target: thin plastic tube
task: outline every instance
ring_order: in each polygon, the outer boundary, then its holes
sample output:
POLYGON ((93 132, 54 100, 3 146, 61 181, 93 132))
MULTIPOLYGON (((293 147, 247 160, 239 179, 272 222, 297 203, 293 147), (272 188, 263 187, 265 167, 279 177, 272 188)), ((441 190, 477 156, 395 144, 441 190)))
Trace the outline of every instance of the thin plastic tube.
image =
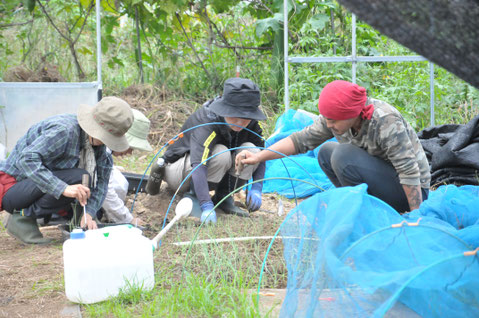
POLYGON ((282 227, 285 223, 287 221, 299 210, 296 210, 291 213, 288 213, 286 217, 280 225, 274 235, 267 249, 261 268, 260 275, 258 283, 257 298, 257 305, 259 308, 259 300, 261 283, 266 262, 268 256, 272 246, 282 227))
MULTIPOLYGON (((171 141, 175 141, 179 139, 181 135, 191 130, 204 126, 220 124, 224 125, 240 127, 256 135, 264 140, 264 138, 255 132, 247 128, 238 125, 221 122, 217 122, 211 123, 202 124, 192 127, 181 132, 167 142, 165 144, 156 154, 150 162, 141 178, 134 197, 130 211, 133 214, 134 205, 140 188, 146 174, 152 164, 156 159, 163 149, 169 145, 171 141)), ((184 183, 199 166, 214 157, 225 152, 229 152, 233 150, 242 149, 250 149, 253 147, 235 147, 221 152, 209 157, 197 166, 185 177, 172 198, 169 205, 162 224, 162 229, 164 228, 166 223, 167 217, 176 196, 184 183)), ((292 158, 284 154, 274 150, 263 147, 254 147, 259 149, 271 151, 281 155, 284 158, 280 158, 289 176, 290 176, 289 172, 286 166, 283 161, 283 159, 288 158, 305 171, 309 176, 312 179, 316 182, 315 178, 303 167, 292 158)), ((297 206, 297 201, 293 183, 291 177, 285 179, 291 180, 291 184, 293 189, 296 204, 297 206)), ((161 240, 157 247, 158 250, 161 245, 161 240)), ((315 186, 322 190, 324 190, 316 185, 315 186)))
MULTIPOLYGON (((262 139, 266 141, 264 137, 249 129, 245 127, 233 124, 222 122, 215 122, 211 123, 207 123, 194 126, 179 133, 164 144, 149 163, 143 174, 141 178, 134 197, 130 211, 132 213, 137 196, 142 183, 147 172, 152 164, 163 150, 166 147, 170 144, 170 142, 178 140, 179 136, 189 131, 203 126, 216 125, 223 125, 234 126, 239 127, 248 131, 252 133, 262 139)), ((280 158, 289 176, 290 176, 289 172, 285 165, 284 165, 283 158, 280 158)), ((294 190, 294 185, 293 190, 295 198, 297 204, 296 196, 294 190)), ((309 174, 307 170, 303 168, 308 174, 309 174)), ((285 156, 284 154, 281 155, 285 156)), ((247 147, 250 148, 252 147, 247 147)), ((164 223, 163 226, 164 228, 164 223)))

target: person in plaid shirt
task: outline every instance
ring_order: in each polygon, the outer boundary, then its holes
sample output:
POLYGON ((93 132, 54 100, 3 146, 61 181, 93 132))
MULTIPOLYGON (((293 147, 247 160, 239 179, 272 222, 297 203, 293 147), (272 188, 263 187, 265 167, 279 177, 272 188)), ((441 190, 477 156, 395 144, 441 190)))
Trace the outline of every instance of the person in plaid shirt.
POLYGON ((93 107, 86 105, 80 105, 77 114, 63 114, 48 118, 32 126, 18 142, 6 160, 0 162, 0 208, 10 213, 6 227, 9 234, 27 244, 48 244, 51 239, 44 238, 35 219, 49 216, 54 213, 65 216, 72 216, 73 212, 84 213, 79 211, 72 211, 71 204, 76 198, 81 206, 86 206, 86 214, 81 216, 81 226, 94 230, 97 226, 94 219, 104 200, 113 163, 111 155, 107 152, 106 147, 114 151, 121 152, 130 148, 125 134, 133 123, 133 114, 129 104, 117 97, 105 97, 93 107), (83 174, 89 174, 90 187, 81 185, 83 174))

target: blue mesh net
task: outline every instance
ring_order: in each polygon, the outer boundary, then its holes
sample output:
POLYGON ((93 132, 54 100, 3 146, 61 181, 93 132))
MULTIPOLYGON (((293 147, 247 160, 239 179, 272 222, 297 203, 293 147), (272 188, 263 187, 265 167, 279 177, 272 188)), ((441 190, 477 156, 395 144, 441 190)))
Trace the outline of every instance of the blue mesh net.
POLYGON ((284 244, 284 253, 288 271, 287 294, 281 310, 281 317, 457 317, 479 317, 479 268, 478 255, 464 255, 478 246, 479 194, 477 187, 444 186, 431 193, 429 199, 421 205, 420 209, 403 216, 381 201, 367 194, 367 185, 360 185, 355 187, 338 188, 317 194, 302 203, 286 217, 281 230, 284 244))
MULTIPOLYGON (((320 147, 305 154, 290 156, 294 161, 287 158, 280 160, 279 159, 266 162, 266 169, 265 178, 278 177, 286 178, 291 177, 303 180, 314 184, 320 187, 319 188, 303 182, 277 179, 278 180, 265 180, 263 188, 264 193, 276 192, 289 198, 302 198, 327 189, 334 187, 322 170, 320 168, 317 159, 318 151, 320 147)), ((304 112, 290 109, 277 119, 274 133, 266 142, 267 147, 299 130, 313 123, 313 119, 304 112)))

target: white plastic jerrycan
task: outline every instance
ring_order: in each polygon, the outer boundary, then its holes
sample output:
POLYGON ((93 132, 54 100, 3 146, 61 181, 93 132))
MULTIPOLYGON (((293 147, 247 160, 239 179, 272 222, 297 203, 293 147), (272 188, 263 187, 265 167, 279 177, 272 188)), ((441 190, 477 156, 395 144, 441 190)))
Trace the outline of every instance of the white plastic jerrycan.
POLYGON ((142 235, 141 230, 129 225, 119 225, 84 232, 80 229, 73 230, 68 240, 64 242, 63 247, 65 291, 68 299, 73 302, 87 304, 96 303, 117 295, 122 288, 126 290, 130 287, 140 288, 144 290, 152 290, 154 283, 153 250, 151 241, 142 235))

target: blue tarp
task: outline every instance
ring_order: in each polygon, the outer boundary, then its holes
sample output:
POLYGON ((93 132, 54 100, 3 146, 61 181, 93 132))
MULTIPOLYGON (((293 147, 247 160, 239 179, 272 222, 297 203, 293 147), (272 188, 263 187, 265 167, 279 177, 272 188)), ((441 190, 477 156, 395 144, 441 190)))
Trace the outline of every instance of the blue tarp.
MULTIPOLYGON (((318 192, 334 187, 322 170, 320 168, 317 160, 318 148, 313 151, 303 154, 292 156, 288 158, 272 160, 266 162, 266 169, 265 178, 278 177, 289 177, 306 181, 317 185, 318 187, 302 182, 282 179, 274 180, 268 180, 264 182, 263 193, 275 192, 289 198, 299 198, 306 197, 318 192)), ((272 135, 266 142, 267 147, 299 130, 313 123, 313 119, 303 112, 299 112, 295 110, 290 109, 279 117, 276 123, 275 131, 272 135)))

